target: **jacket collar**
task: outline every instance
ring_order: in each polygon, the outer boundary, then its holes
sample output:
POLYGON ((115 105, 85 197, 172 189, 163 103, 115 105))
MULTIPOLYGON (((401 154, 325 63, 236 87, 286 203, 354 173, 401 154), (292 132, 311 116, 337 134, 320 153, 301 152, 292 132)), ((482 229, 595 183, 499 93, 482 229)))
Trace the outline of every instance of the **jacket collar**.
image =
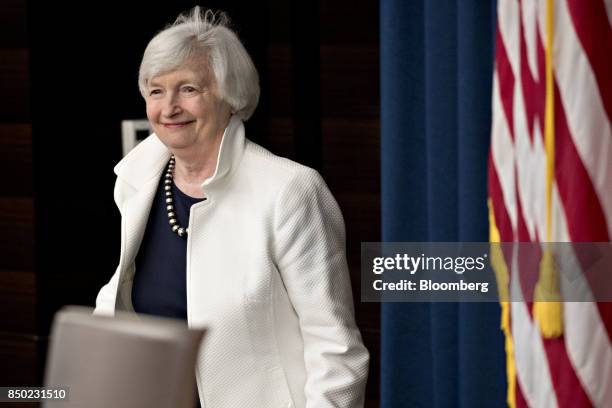
MULTIPOLYGON (((154 178, 158 178, 169 160, 171 153, 154 133, 133 148, 115 167, 114 171, 119 178, 125 181, 137 190, 154 178)), ((218 154, 216 168, 214 174, 202 183, 203 188, 209 189, 215 185, 232 171, 240 161, 245 149, 245 134, 243 122, 236 116, 232 116, 224 132, 218 154)))

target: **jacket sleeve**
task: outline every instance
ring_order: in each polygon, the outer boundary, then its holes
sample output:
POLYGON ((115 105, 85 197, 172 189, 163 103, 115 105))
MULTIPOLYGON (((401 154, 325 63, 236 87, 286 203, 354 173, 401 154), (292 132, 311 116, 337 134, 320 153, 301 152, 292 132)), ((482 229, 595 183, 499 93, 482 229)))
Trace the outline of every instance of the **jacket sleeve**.
POLYGON ((369 360, 369 354, 363 343, 354 319, 353 300, 345 252, 345 236, 344 223, 339 207, 319 174, 310 168, 299 168, 292 179, 279 196, 275 209, 275 251, 276 261, 291 302, 298 316, 304 344, 304 357, 307 374, 305 392, 308 407, 363 407, 369 360))

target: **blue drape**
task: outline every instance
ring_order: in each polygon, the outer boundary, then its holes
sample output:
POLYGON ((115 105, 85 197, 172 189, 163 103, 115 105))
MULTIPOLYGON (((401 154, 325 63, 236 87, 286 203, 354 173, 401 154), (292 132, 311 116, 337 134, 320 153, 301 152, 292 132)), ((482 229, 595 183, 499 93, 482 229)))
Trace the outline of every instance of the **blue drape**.
MULTIPOLYGON (((382 229, 384 241, 488 241, 488 225, 486 199, 486 174, 491 118, 491 92, 494 51, 495 1, 489 0, 452 1, 432 0, 408 1, 402 0, 381 0, 380 18, 381 38, 381 122, 382 229)), ((381 310, 381 407, 444 407, 503 406, 505 402, 505 359, 503 337, 500 327, 500 309, 497 304, 415 303, 384 303, 381 310)))

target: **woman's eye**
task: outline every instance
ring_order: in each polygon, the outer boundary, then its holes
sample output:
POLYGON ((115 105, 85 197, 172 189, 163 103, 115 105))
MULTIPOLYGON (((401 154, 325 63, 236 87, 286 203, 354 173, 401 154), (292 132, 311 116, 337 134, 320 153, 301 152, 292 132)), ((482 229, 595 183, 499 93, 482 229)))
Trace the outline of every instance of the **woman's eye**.
POLYGON ((156 96, 161 94, 162 93, 160 89, 154 89, 149 91, 149 96, 156 96))
POLYGON ((196 92, 196 88, 190 86, 186 86, 181 88, 182 92, 187 93, 192 93, 196 92))

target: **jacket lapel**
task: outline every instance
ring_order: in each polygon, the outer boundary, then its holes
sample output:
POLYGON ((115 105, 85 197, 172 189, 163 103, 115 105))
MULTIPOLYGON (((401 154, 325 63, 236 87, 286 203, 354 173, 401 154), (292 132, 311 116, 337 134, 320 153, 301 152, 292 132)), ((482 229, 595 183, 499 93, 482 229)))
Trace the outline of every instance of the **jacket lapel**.
MULTIPOLYGON (((133 263, 145 231, 148 218, 157 189, 161 173, 148 182, 131 197, 125 204, 123 214, 123 219, 122 232, 124 236, 120 263, 123 271, 133 263)), ((122 276, 123 280, 132 278, 127 276, 122 276)))
POLYGON ((145 231, 148 218, 161 175, 171 154, 154 133, 129 152, 115 168, 119 183, 117 187, 120 191, 115 196, 120 199, 118 203, 122 216, 122 245, 120 259, 121 276, 120 283, 133 278, 125 272, 134 270, 130 267, 134 261, 143 236, 145 231))

